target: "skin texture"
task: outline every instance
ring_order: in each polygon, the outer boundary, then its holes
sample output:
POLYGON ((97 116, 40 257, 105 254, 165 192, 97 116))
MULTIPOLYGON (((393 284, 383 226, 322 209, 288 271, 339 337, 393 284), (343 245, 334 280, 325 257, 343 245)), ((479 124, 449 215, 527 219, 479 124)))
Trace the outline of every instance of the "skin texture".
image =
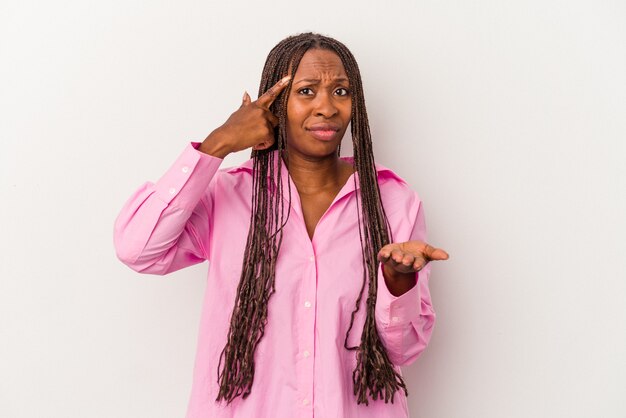
MULTIPOLYGON (((289 95, 287 110, 287 141, 284 159, 299 194, 308 234, 312 239, 317 223, 355 169, 338 158, 337 150, 351 119, 351 101, 348 78, 340 58, 332 50, 312 49, 305 53, 296 71, 289 95), (330 124, 338 133, 328 140, 322 140, 313 136, 310 128, 319 123, 330 124)), ((224 124, 212 132, 201 145, 199 150, 222 159, 229 153, 251 148, 258 150, 271 147, 274 143, 273 130, 279 120, 270 112, 269 107, 278 95, 289 83, 288 75, 253 102, 245 92, 240 108, 232 114, 224 124)), ((379 250, 378 259, 383 265, 383 273, 387 287, 393 295, 400 296, 416 285, 416 272, 433 260, 446 260, 448 255, 445 251, 416 240, 403 243, 390 243, 379 250)))

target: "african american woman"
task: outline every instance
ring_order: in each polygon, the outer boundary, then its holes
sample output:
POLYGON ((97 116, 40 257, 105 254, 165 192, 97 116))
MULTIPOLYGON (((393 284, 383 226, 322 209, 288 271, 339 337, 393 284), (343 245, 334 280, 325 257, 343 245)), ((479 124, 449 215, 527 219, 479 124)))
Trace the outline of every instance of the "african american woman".
POLYGON ((393 171, 375 163, 361 77, 353 54, 340 42, 318 34, 306 33, 284 38, 269 52, 263 72, 257 101, 244 94, 241 106, 202 142, 190 142, 171 167, 156 183, 147 182, 129 198, 115 222, 114 241, 118 258, 137 272, 163 275, 206 260, 210 261, 199 332, 194 375, 186 418, 232 418, 357 417, 396 418, 408 416, 407 391, 400 367, 410 364, 424 351, 432 334, 435 317, 428 286, 430 260, 447 260, 447 252, 427 245, 423 207, 416 193, 393 171), (219 168, 225 155, 251 148, 251 159, 236 168, 219 168), (350 125, 353 145, 353 157, 340 157, 340 143, 350 125))

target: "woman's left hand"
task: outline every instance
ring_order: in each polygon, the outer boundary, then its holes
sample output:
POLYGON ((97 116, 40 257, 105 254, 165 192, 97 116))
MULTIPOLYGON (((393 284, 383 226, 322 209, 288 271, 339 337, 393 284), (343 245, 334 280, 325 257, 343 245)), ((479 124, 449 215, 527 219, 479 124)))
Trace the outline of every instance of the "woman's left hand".
POLYGON ((419 241, 409 241, 401 243, 393 243, 383 246, 378 254, 378 260, 384 265, 385 271, 403 274, 407 274, 414 273, 422 269, 429 261, 436 260, 446 260, 450 256, 442 249, 436 248, 426 243, 419 241))

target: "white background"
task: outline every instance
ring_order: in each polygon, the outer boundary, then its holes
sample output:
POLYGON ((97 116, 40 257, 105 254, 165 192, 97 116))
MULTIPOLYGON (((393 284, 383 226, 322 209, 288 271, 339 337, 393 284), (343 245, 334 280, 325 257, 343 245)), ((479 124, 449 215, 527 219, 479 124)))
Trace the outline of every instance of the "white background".
MULTIPOLYGON (((112 244, 113 221, 127 198, 145 180, 157 180, 190 140, 201 140, 239 106, 244 89, 256 97, 262 66, 271 47, 290 34, 311 30, 341 39, 355 54, 362 71, 377 159, 406 178, 424 201, 431 243, 449 250, 450 261, 434 265, 430 288, 438 318, 430 347, 416 363, 406 369, 412 418, 626 417, 626 273, 625 269, 626 205, 626 5, 620 1, 565 0, 501 1, 385 1, 250 2, 84 1, 1 1, 0 6, 0 229, 0 417, 33 417, 183 417, 189 395, 206 268, 205 263, 165 277, 138 275, 117 261, 112 244)), ((230 165, 248 159, 248 152, 229 158, 230 165)))

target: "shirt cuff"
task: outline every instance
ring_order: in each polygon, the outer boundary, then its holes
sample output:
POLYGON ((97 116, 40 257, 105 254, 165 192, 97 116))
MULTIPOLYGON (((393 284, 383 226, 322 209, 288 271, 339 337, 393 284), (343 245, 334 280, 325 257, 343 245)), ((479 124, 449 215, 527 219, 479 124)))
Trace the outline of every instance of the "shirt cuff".
POLYGON ((155 183, 155 190, 156 196, 167 204, 174 204, 179 207, 192 210, 205 192, 208 186, 223 160, 202 152, 197 149, 201 143, 198 142, 190 142, 174 163, 160 179, 155 183))
POLYGON ((378 289, 376 307, 377 316, 384 327, 399 326, 404 326, 415 321, 419 318, 421 311, 421 295, 419 279, 419 271, 417 274, 417 281, 414 287, 405 293, 399 296, 395 296, 391 294, 386 284, 382 271, 382 264, 379 262, 378 275, 378 289))

